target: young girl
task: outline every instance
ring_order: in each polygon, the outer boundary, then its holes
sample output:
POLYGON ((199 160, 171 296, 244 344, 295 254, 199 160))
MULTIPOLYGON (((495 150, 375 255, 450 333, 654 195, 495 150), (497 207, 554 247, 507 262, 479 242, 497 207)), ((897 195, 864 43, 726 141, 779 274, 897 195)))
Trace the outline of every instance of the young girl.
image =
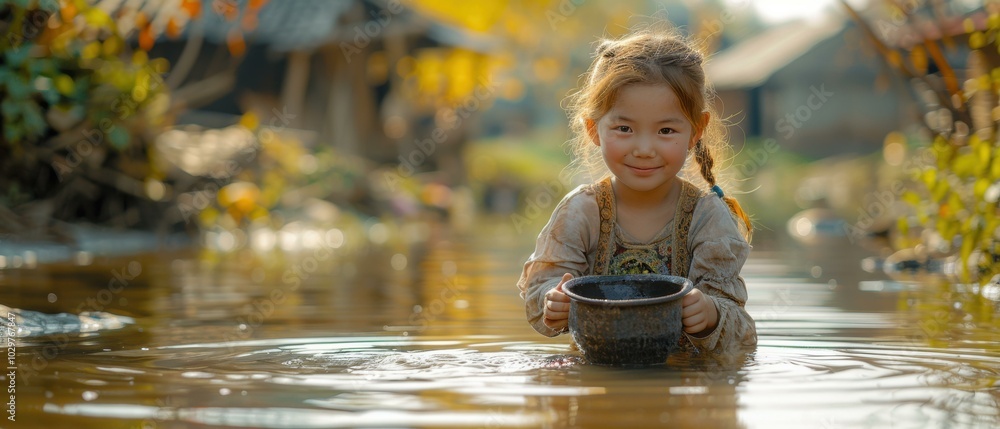
POLYGON ((713 151, 726 146, 720 121, 710 113, 711 91, 705 80, 703 57, 681 38, 666 34, 645 32, 601 43, 584 85, 575 95, 570 109, 577 162, 593 165, 598 153, 611 174, 602 180, 576 188, 562 199, 537 239, 535 251, 526 262, 518 285, 526 302, 527 321, 539 332, 550 337, 567 331, 570 300, 563 292, 563 284, 574 276, 649 273, 679 275, 690 279, 696 287, 682 299, 684 333, 680 347, 713 351, 757 344, 755 324, 744 308, 748 293, 739 273, 749 253, 750 222, 734 198, 725 195, 715 181, 713 151), (705 184, 686 171, 683 175, 700 183, 696 185, 680 176, 685 163, 695 168, 705 184))

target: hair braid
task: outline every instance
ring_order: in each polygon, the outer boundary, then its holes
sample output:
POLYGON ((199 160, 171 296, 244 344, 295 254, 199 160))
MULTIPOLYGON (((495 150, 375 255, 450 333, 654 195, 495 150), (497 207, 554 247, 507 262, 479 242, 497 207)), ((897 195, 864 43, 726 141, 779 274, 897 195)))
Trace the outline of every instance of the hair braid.
POLYGON ((700 172, 702 176, 710 186, 716 186, 716 180, 712 170, 714 166, 714 160, 701 140, 698 140, 694 148, 696 161, 697 161, 700 167, 700 172))
MULTIPOLYGON (((712 170, 714 166, 714 159, 700 139, 696 144, 694 149, 695 159, 699 163, 701 175, 711 187, 716 185, 716 180, 712 170)), ((748 216, 734 197, 730 196, 721 197, 735 217, 741 220, 745 229, 745 237, 748 242, 751 241, 753 229, 752 224, 748 216)))

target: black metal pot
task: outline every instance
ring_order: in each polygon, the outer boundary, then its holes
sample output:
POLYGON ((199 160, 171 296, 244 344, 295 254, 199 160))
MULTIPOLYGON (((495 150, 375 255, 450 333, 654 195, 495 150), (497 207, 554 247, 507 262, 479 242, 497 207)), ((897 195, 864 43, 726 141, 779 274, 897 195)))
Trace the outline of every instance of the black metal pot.
POLYGON ((682 297, 693 288, 693 284, 684 277, 651 274, 618 276, 585 276, 574 278, 564 284, 563 291, 571 300, 568 325, 573 338, 588 361, 600 365, 625 366, 637 366, 663 364, 671 352, 676 350, 682 331, 682 297))

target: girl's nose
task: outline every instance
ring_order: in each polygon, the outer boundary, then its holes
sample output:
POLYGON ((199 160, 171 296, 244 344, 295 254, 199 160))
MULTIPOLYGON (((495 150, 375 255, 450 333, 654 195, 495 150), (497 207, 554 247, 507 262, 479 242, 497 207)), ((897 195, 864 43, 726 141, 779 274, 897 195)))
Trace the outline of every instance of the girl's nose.
POLYGON ((647 138, 640 137, 637 141, 633 148, 632 155, 638 157, 650 157, 654 156, 653 145, 649 142, 647 138))

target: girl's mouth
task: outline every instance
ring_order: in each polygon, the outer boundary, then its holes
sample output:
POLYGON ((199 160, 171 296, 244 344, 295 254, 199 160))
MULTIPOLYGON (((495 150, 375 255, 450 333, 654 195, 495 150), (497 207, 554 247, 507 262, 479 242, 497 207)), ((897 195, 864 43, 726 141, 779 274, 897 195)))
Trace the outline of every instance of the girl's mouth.
POLYGON ((627 166, 634 174, 642 176, 654 174, 653 173, 662 167, 638 167, 627 165, 627 166))

